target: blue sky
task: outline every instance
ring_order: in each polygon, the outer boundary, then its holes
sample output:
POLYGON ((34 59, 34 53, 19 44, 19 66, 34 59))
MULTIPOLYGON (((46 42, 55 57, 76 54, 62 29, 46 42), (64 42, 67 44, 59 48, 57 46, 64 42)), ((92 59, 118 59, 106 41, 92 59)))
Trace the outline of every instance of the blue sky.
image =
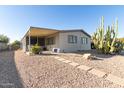
POLYGON ((104 16, 105 20, 105 25, 111 25, 114 21, 115 23, 115 19, 118 18, 119 24, 119 37, 124 37, 124 6, 88 6, 84 5, 80 6, 46 6, 40 5, 42 6, 0 6, 0 34, 4 34, 8 36, 10 38, 11 42, 15 40, 20 40, 24 35, 31 25, 32 26, 41 27, 57 29, 83 29, 91 35, 96 31, 96 29, 99 25, 101 16, 104 16))

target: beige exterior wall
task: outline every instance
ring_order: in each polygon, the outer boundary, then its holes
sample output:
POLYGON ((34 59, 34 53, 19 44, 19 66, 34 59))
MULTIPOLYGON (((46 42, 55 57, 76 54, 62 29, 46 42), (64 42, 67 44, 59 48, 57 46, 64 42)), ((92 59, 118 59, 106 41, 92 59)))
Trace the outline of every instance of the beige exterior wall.
MULTIPOLYGON (((47 38, 54 37, 55 39, 55 44, 51 45, 47 45, 45 44, 48 50, 51 51, 52 51, 53 48, 60 48, 60 52, 74 52, 80 50, 90 50, 91 48, 91 42, 90 37, 89 37, 82 32, 80 31, 75 32, 77 31, 73 32, 75 31, 70 32, 72 31, 68 32, 58 32, 54 34, 48 35, 50 36, 45 37, 45 41, 47 38), (77 36, 77 43, 73 44, 68 43, 68 35, 73 35, 77 36), (87 37, 88 39, 88 44, 82 44, 81 41, 81 37, 87 37)), ((20 42, 22 42, 22 47, 23 51, 26 51, 26 38, 22 38, 24 39, 20 42)))
POLYGON ((21 42, 21 47, 24 52, 26 52, 26 38, 25 36, 21 42))
POLYGON ((48 50, 51 51, 52 51, 53 48, 59 48, 59 33, 55 33, 57 34, 53 34, 46 37, 45 39, 52 37, 56 38, 55 39, 55 44, 51 45, 46 45, 48 50))
POLYGON ((91 48, 91 41, 89 37, 82 32, 63 32, 59 33, 59 40, 60 44, 59 42, 60 50, 62 52, 72 52, 80 50, 90 50, 91 48), (73 35, 77 36, 77 43, 73 44, 68 43, 68 35, 73 35), (88 44, 81 44, 81 37, 87 37, 88 39, 88 44))

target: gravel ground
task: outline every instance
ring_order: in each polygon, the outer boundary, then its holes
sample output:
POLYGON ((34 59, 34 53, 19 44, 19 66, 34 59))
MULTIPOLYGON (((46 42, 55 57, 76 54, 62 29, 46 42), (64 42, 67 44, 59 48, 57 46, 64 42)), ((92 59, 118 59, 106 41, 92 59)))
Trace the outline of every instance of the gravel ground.
POLYGON ((19 76, 15 63, 14 56, 14 52, 12 51, 10 52, 4 52, 0 53, 0 87, 4 88, 9 87, 23 87, 22 83, 20 82, 22 82, 19 76))
POLYGON ((85 51, 81 53, 61 53, 59 56, 68 60, 79 63, 80 64, 86 65, 89 66, 100 69, 101 70, 105 72, 110 73, 114 75, 119 77, 124 78, 124 55, 108 55, 100 54, 95 51, 85 51), (83 54, 87 52, 88 53, 90 53, 95 56, 98 57, 102 58, 102 60, 86 60, 83 58, 83 54))
MULTIPOLYGON (((4 52, 0 53, 0 83, 4 84, 8 83, 9 84, 13 84, 13 86, 6 86, 7 87, 24 87, 47 88, 79 88, 84 87, 82 88, 103 87, 120 87, 120 86, 108 81, 103 78, 98 78, 97 76, 87 73, 68 64, 60 62, 53 58, 53 55, 45 55, 29 56, 20 51, 12 52, 4 52)), ((5 86, 1 85, 0 87, 5 87, 5 86)))

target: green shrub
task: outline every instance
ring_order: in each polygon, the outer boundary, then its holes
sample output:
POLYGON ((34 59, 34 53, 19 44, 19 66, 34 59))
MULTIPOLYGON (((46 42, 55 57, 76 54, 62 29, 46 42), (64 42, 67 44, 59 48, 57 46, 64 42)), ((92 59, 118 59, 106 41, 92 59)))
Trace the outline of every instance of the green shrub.
POLYGON ((19 49, 21 44, 20 41, 15 40, 11 45, 12 50, 16 50, 19 49))
POLYGON ((119 38, 119 42, 120 40, 123 44, 123 51, 124 49, 124 38, 119 38))
POLYGON ((40 48, 42 47, 37 44, 33 46, 32 45, 31 52, 35 54, 39 54, 42 49, 40 48))
POLYGON ((118 40, 117 40, 114 46, 115 47, 115 51, 116 53, 120 53, 121 51, 122 49, 123 51, 124 43, 122 41, 118 40))
POLYGON ((12 50, 18 50, 20 47, 20 45, 12 45, 11 48, 12 46, 12 50))

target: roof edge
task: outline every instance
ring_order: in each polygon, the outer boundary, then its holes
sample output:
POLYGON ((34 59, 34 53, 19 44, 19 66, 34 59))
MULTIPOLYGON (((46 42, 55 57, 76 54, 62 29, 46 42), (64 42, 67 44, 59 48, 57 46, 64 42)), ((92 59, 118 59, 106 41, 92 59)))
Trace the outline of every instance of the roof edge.
POLYGON ((28 29, 28 31, 26 32, 21 40, 22 41, 24 37, 25 37, 31 28, 31 25, 28 29))
POLYGON ((52 29, 39 27, 30 26, 28 30, 21 40, 22 41, 25 36, 26 36, 29 31, 30 30, 34 28, 34 29, 38 29, 51 30, 60 31, 62 30, 52 29))
POLYGON ((91 38, 91 35, 87 33, 87 32, 82 29, 73 29, 71 30, 62 30, 60 31, 67 32, 65 31, 69 32, 73 32, 80 31, 84 33, 86 35, 91 38))
POLYGON ((91 38, 91 35, 87 33, 87 32, 82 29, 77 29, 65 30, 52 29, 39 27, 30 26, 28 30, 21 40, 22 41, 25 36, 26 36, 29 31, 30 30, 34 28, 36 29, 40 29, 51 30, 62 31, 60 32, 71 31, 69 32, 73 31, 72 32, 80 31, 84 33, 86 35, 91 38))
POLYGON ((57 29, 43 28, 41 27, 36 27, 30 26, 30 29, 34 28, 37 29, 41 29, 48 30, 52 30, 61 31, 57 29))

